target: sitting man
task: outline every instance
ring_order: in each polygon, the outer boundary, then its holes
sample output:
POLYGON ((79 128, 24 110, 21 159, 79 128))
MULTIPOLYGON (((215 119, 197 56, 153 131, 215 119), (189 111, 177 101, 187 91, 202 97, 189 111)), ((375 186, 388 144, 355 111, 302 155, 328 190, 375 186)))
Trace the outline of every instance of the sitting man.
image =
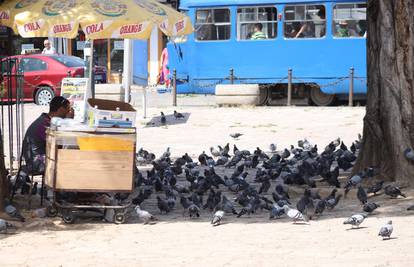
MULTIPOLYGON (((26 165, 21 169, 20 176, 28 182, 28 178, 27 174, 31 173, 36 174, 40 174, 44 173, 45 167, 46 141, 46 130, 50 125, 52 116, 53 117, 65 118, 70 115, 71 109, 70 103, 65 97, 57 96, 50 101, 49 113, 43 113, 31 124, 27 130, 23 140, 22 155, 25 161, 26 165)), ((26 191, 22 188, 23 193, 26 191)))
POLYGON ((267 38, 265 33, 263 31, 262 33, 263 25, 260 23, 256 23, 254 26, 254 32, 251 37, 250 39, 253 40, 262 40, 267 38))

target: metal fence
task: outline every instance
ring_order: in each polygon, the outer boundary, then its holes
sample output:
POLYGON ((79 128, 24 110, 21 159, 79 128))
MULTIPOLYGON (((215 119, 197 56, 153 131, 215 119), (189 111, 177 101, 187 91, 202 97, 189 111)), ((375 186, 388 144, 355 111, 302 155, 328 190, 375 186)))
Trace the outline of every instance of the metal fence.
POLYGON ((9 175, 13 175, 15 171, 19 168, 20 160, 19 162, 22 147, 23 137, 25 132, 24 125, 24 108, 23 95, 24 75, 19 58, 7 58, 1 61, 0 95, 1 115, 0 129, 1 141, 4 155, 2 155, 6 161, 8 169, 9 175), (15 168, 16 162, 17 164, 17 168, 15 168))
MULTIPOLYGON (((235 81, 240 81, 244 83, 248 83, 253 81, 257 84, 257 79, 249 78, 242 78, 235 76, 234 69, 231 68, 229 71, 229 76, 223 78, 211 79, 207 79, 215 82, 198 84, 194 84, 194 81, 189 81, 185 79, 178 79, 176 68, 172 72, 172 84, 173 102, 173 106, 177 106, 177 82, 186 83, 192 83, 196 86, 200 88, 200 87, 209 88, 229 81, 230 84, 234 84, 235 81)), ((331 82, 324 84, 318 84, 319 88, 329 87, 337 85, 349 79, 348 105, 353 107, 354 89, 354 80, 364 80, 359 77, 355 77, 355 72, 354 68, 350 68, 348 76, 341 77, 337 77, 331 82)), ((272 83, 277 84, 281 83, 287 79, 288 88, 287 93, 287 106, 291 106, 292 94, 292 85, 295 83, 309 83, 304 81, 299 77, 293 76, 293 70, 288 68, 287 72, 287 76, 283 77, 274 78, 267 78, 270 79, 277 79, 277 81, 272 83)))

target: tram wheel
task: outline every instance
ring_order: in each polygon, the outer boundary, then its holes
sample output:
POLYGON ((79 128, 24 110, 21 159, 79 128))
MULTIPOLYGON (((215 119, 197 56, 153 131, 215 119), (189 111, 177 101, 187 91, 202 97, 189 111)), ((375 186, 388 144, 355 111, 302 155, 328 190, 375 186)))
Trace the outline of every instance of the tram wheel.
POLYGON ((320 88, 311 88, 310 91, 310 98, 312 103, 317 106, 328 106, 333 104, 335 100, 335 95, 331 94, 326 94, 321 91, 320 88))

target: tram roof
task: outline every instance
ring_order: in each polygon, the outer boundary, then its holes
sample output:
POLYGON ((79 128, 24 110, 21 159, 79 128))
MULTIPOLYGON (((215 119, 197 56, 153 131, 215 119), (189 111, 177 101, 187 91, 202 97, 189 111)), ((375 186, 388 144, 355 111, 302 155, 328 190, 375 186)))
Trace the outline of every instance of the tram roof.
MULTIPOLYGON (((180 9, 186 9, 192 7, 204 7, 225 6, 229 6, 252 5, 268 5, 282 4, 289 3, 287 4, 296 3, 310 3, 333 2, 351 2, 348 0, 291 0, 259 0, 261 1, 255 0, 180 0, 180 9)), ((357 0, 355 0, 355 2, 360 2, 357 0)))

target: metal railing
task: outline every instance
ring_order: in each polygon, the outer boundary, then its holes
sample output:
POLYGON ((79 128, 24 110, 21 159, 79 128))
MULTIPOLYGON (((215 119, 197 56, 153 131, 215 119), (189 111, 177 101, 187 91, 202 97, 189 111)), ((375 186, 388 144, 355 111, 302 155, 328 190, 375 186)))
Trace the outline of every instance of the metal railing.
POLYGON ((4 160, 7 156, 8 158, 9 175, 13 175, 14 171, 19 168, 22 145, 25 131, 24 122, 24 97, 23 93, 24 81, 24 75, 18 58, 9 58, 11 59, 6 59, 1 62, 1 75, 0 79, 1 89, 0 95, 1 115, 1 137, 3 156, 4 160), (8 148, 5 150, 5 141, 7 137, 8 148), (18 165, 17 169, 14 169, 14 164, 16 161, 18 165), (6 122, 6 117, 7 119, 7 125, 6 122), (5 137, 5 132, 7 133, 5 137))
MULTIPOLYGON (((205 80, 211 81, 212 80, 216 80, 216 82, 205 84, 199 84, 195 85, 194 81, 190 81, 177 78, 177 70, 175 69, 173 70, 172 81, 173 89, 172 87, 173 99, 173 106, 177 106, 177 82, 187 83, 191 83, 199 88, 210 88, 219 84, 221 84, 228 80, 230 84, 234 84, 235 80, 243 81, 254 80, 256 81, 261 79, 259 78, 240 78, 235 76, 234 68, 229 69, 229 76, 222 78, 210 78, 205 80)), ((349 91, 348 104, 351 108, 353 106, 354 90, 354 81, 357 79, 361 81, 366 83, 366 80, 359 77, 355 77, 355 71, 352 66, 349 71, 349 75, 342 77, 336 77, 334 81, 326 84, 318 84, 318 88, 325 88, 334 86, 339 84, 345 81, 345 80, 349 80, 349 91)), ((277 84, 282 82, 287 79, 287 106, 291 106, 292 98, 292 90, 294 82, 305 83, 310 83, 301 79, 310 79, 308 78, 301 78, 293 76, 293 70, 289 68, 286 76, 273 83, 277 84)), ((268 79, 276 79, 274 78, 265 78, 268 79)), ((312 78, 315 79, 321 79, 319 78, 312 78)))

